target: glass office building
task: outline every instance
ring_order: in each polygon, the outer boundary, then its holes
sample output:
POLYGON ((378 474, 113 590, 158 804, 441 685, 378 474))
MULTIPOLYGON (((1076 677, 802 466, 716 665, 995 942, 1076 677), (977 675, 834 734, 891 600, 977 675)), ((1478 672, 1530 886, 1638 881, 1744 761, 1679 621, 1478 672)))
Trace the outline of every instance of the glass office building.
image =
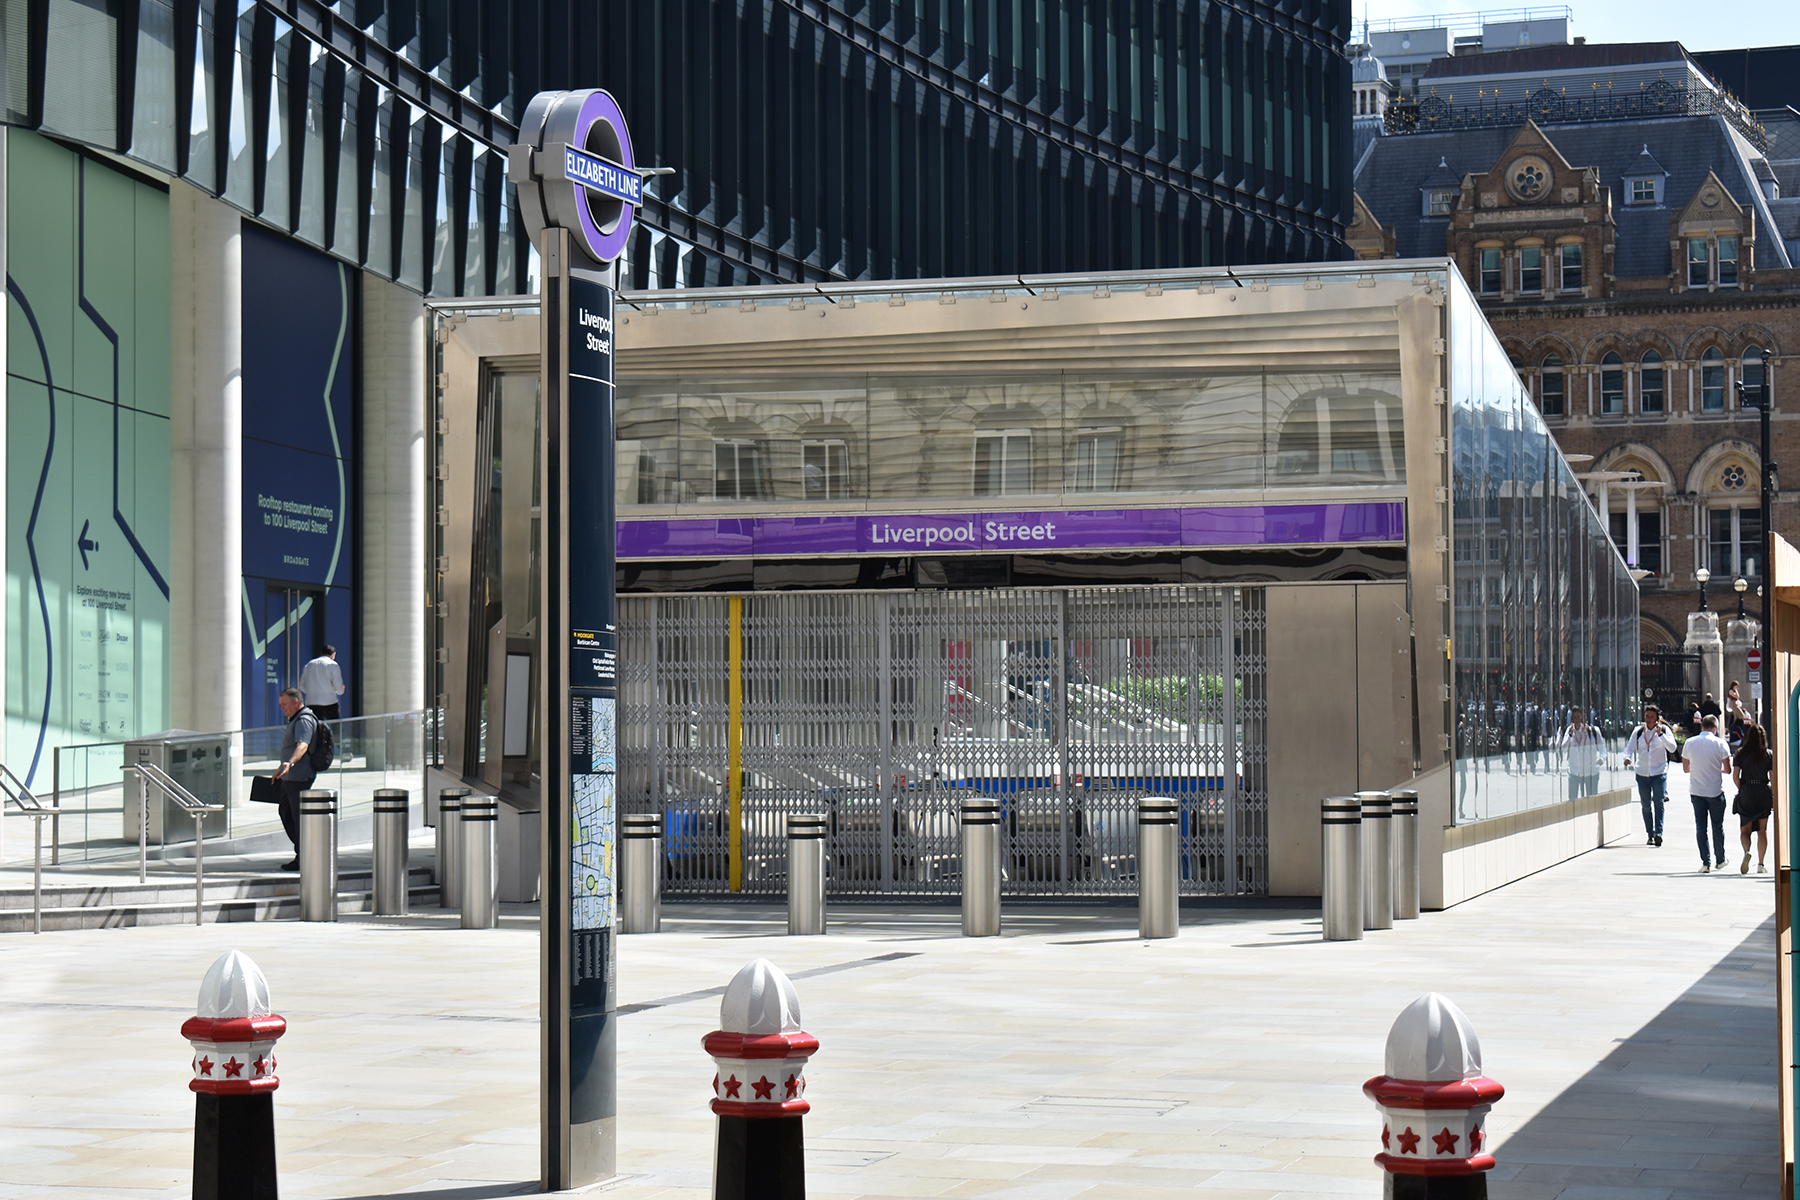
MULTIPOLYGON (((1420 781, 1429 893, 1452 895, 1449 827, 1624 795, 1616 754, 1629 724, 1637 591, 1459 276, 1434 262, 624 293, 621 305, 616 485, 621 637, 621 803, 663 813, 685 831, 676 891, 722 891, 734 860, 746 890, 779 889, 779 818, 788 811, 835 813, 842 890, 925 892, 953 887, 950 805, 969 788, 1005 798, 1013 891, 1103 894, 1129 877, 1122 822, 1136 795, 1180 797, 1191 895, 1316 892, 1320 796, 1420 781), (1577 707, 1598 723, 1591 757, 1563 743, 1577 707)), ((510 496, 533 486, 536 308, 469 301, 437 304, 434 471, 444 523, 431 585, 442 606, 432 690, 444 703, 444 770, 525 786, 530 766, 494 754, 499 654, 533 655, 533 540, 510 496)))
MULTIPOLYGON (((0 140, 4 140, 9 384, 6 397, 6 763, 37 784, 54 774, 56 747, 139 736, 172 726, 224 731, 275 720, 275 696, 326 643, 339 647, 349 712, 422 711, 422 565, 431 528, 423 473, 424 299, 520 294, 536 284, 504 158, 528 100, 539 90, 607 86, 629 114, 639 162, 672 170, 650 179, 625 262, 628 283, 646 288, 1290 261, 1338 257, 1350 203, 1344 5, 1307 0, 1277 15, 1197 3, 1104 6, 682 1, 629 5, 557 0, 34 0, 0 6, 0 140)), ((843 446, 818 445, 812 466, 826 495, 844 485, 843 446)), ((1022 450, 999 443, 993 487, 1018 487, 1022 450)), ((722 467, 758 487, 754 446, 722 467)), ((1089 477, 1111 472, 1102 438, 1089 477)))

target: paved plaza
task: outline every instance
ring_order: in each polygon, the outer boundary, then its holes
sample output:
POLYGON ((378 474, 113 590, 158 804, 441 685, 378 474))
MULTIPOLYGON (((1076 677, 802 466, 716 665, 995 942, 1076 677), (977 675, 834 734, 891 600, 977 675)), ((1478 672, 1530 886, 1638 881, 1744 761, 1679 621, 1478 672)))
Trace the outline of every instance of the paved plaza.
MULTIPOLYGON (((1352 943, 1322 943, 1317 912, 1271 904, 1185 909, 1178 940, 1140 942, 1133 907, 1011 906, 1003 939, 961 939, 955 909, 902 903, 837 905, 828 938, 786 938, 783 911, 767 905, 667 904, 662 934, 621 940, 619 1181, 604 1190, 621 1199, 710 1195, 709 1064, 699 1039, 718 1024, 718 992, 743 962, 767 956, 795 977, 807 1027, 823 1043, 809 1070, 808 1186, 816 1195, 1047 1199, 1197 1195, 1213 1200, 1380 1195, 1375 1116, 1359 1085, 1381 1071, 1385 1032, 1400 1009, 1425 990, 1443 991, 1466 1010, 1482 1038, 1487 1072, 1508 1088, 1495 1113, 1495 1200, 1656 1200, 1776 1194, 1774 958, 1770 876, 1698 875, 1685 801, 1677 802, 1663 850, 1631 838, 1457 907, 1352 943)), ((235 946, 261 965, 291 1030, 279 1045, 278 1140, 284 1197, 427 1195, 459 1200, 533 1192, 538 1174, 535 914, 520 907, 492 931, 463 931, 434 908, 407 919, 349 917, 334 926, 280 922, 0 935, 0 1198, 187 1196, 192 1138, 187 1045, 177 1036, 210 961, 235 946)))

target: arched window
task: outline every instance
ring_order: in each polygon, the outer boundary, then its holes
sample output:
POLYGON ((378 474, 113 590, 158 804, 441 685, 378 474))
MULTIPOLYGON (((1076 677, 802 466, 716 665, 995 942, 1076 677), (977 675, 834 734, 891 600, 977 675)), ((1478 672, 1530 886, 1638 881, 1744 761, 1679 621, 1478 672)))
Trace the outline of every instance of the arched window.
POLYGON ((1650 350, 1643 355, 1640 366, 1640 411, 1645 414, 1659 414, 1665 411, 1665 375, 1662 356, 1656 350, 1650 350))
POLYGON ((1564 416, 1564 377, 1562 360, 1556 354, 1548 354, 1542 360, 1540 370, 1540 411, 1544 416, 1564 416))
POLYGON ((1621 356, 1616 352, 1609 352, 1602 358, 1600 375, 1601 401, 1601 413, 1607 415, 1619 415, 1625 413, 1624 370, 1621 356))
POLYGON ((1751 347, 1745 351, 1741 361, 1740 376, 1743 386, 1743 399, 1750 405, 1754 406, 1760 404, 1766 379, 1764 356, 1761 348, 1751 347))
POLYGON ((1725 406, 1725 370, 1723 353, 1714 346, 1705 351, 1701 358, 1701 411, 1723 411, 1725 406))

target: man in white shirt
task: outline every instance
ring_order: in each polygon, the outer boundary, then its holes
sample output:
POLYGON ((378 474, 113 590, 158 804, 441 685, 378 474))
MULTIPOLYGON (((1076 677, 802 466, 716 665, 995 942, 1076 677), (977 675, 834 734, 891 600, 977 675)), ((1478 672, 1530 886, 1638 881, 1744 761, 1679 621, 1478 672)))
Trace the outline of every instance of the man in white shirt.
POLYGON ((1682 760, 1684 772, 1691 776, 1690 788, 1703 873, 1725 866, 1723 778, 1730 768, 1731 752, 1729 745, 1717 732, 1717 718, 1709 713, 1701 718, 1701 734, 1687 740, 1683 749, 1682 760), (1709 820, 1712 829, 1713 849, 1709 858, 1708 835, 1709 820))
POLYGON ((338 697, 346 691, 339 666, 335 660, 335 647, 326 644, 322 655, 308 662, 302 670, 299 685, 306 706, 320 719, 337 720, 340 716, 338 697))
POLYGON ((1661 719, 1660 709, 1655 705, 1646 705, 1643 711, 1644 722, 1632 730, 1624 751, 1624 763, 1634 769, 1649 845, 1661 847, 1666 793, 1666 774, 1669 761, 1677 748, 1672 728, 1661 719))

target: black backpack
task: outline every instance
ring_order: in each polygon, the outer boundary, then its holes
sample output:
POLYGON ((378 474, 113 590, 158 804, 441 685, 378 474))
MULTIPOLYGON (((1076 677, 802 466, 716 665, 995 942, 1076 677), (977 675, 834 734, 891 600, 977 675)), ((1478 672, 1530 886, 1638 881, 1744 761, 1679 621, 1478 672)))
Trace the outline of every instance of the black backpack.
POLYGON ((314 716, 316 731, 313 741, 308 746, 307 759, 316 774, 326 772, 333 764, 335 753, 335 739, 329 724, 308 709, 303 710, 314 716))

